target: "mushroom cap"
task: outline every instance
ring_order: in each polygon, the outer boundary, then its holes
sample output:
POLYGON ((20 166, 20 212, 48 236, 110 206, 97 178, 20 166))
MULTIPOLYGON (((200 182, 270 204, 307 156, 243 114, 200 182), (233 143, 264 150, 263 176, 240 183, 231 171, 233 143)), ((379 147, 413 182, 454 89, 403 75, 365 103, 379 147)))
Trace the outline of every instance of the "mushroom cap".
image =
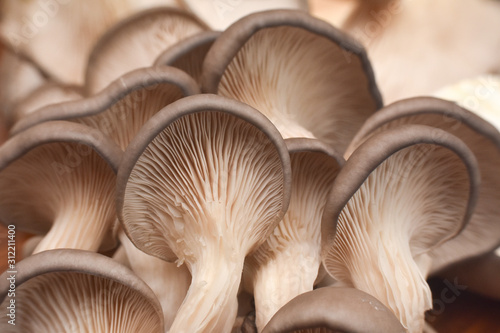
MULTIPOLYGON (((258 263, 262 264, 273 256, 273 252, 282 250, 284 244, 290 242, 315 241, 320 242, 321 217, 330 187, 337 174, 345 162, 342 156, 333 149, 319 140, 306 138, 292 138, 284 140, 290 155, 292 172, 292 183, 290 203, 286 214, 269 238, 259 247, 247 261, 247 263, 257 261, 252 266, 258 263), (304 188, 310 191, 304 194, 304 188), (317 229, 313 222, 318 222, 317 229), (303 186, 299 189, 294 187, 303 186)), ((246 289, 252 291, 251 286, 246 289)))
POLYGON ((250 281, 245 281, 245 289, 254 293, 256 313, 256 324, 260 331, 276 311, 294 297, 304 292, 312 290, 321 264, 321 218, 333 181, 344 163, 342 156, 330 147, 318 140, 303 138, 285 139, 291 158, 292 180, 291 197, 288 211, 275 229, 262 245, 245 261, 246 273, 250 281))
POLYGON ((204 31, 183 40, 172 46, 158 56, 153 66, 172 66, 180 69, 186 72, 198 82, 201 82, 202 68, 203 62, 207 53, 214 42, 220 35, 220 32, 214 31, 204 31))
MULTIPOLYGON (((115 174, 121 161, 122 151, 99 131, 80 124, 62 121, 54 121, 40 124, 12 137, 0 147, 0 188, 7 189, 0 193, 0 219, 4 225, 14 224, 17 229, 37 234, 46 234, 54 221, 54 215, 66 206, 64 202, 73 198, 73 194, 78 195, 72 186, 91 181, 85 175, 91 172, 90 176, 100 183, 96 188, 112 195, 115 174), (113 181, 108 181, 98 178, 112 176, 113 181)), ((99 206, 112 221, 116 218, 113 207, 102 202, 99 206)), ((104 246, 115 245, 114 236, 108 235, 104 246)), ((96 191, 94 200, 98 198, 96 191)))
POLYGON ((129 71, 139 68, 152 66, 156 58, 165 50, 179 41, 197 33, 208 29, 205 24, 187 12, 172 8, 156 8, 141 12, 120 22, 100 38, 91 53, 86 71, 85 85, 87 94, 91 95, 101 90, 116 79, 129 71))
POLYGON ((39 87, 31 93, 24 99, 15 105, 13 112, 13 120, 14 124, 21 119, 34 112, 46 106, 76 100, 83 98, 83 93, 81 87, 68 85, 63 85, 51 82, 49 82, 39 87))
POLYGON ((198 85, 194 80, 181 70, 171 67, 163 67, 161 68, 147 68, 135 70, 118 79, 98 94, 84 99, 48 106, 21 120, 12 128, 11 133, 16 134, 36 124, 50 120, 72 120, 100 130, 114 139, 123 150, 142 126, 152 115, 171 102, 186 96, 199 93, 198 85))
POLYGON ((264 329, 262 333, 306 332, 312 332, 334 332, 359 333, 363 332, 386 333, 406 332, 404 328, 399 321, 385 305, 372 296, 356 289, 350 288, 325 287, 299 295, 282 307, 273 317, 264 329))
POLYGON ((285 138, 296 137, 309 137, 319 139, 331 145, 337 150, 342 152, 361 125, 374 111, 382 106, 382 100, 374 79, 374 75, 366 54, 362 46, 350 37, 325 22, 299 11, 277 10, 249 15, 233 24, 217 39, 205 58, 202 80, 202 88, 204 92, 215 93, 243 101, 266 115, 278 128, 285 138))
MULTIPOLYGON (((428 235, 437 238, 428 245, 434 248, 455 237, 465 228, 474 210, 476 204, 480 182, 480 175, 478 170, 477 161, 473 154, 460 139, 442 130, 422 125, 401 125, 401 126, 376 134, 357 148, 349 158, 334 182, 322 219, 322 234, 327 237, 322 238, 323 247, 326 255, 334 241, 339 216, 351 199, 377 168, 400 151, 420 145, 431 145, 441 147, 456 155, 465 166, 469 182, 468 190, 467 203, 460 214, 457 214, 458 220, 455 224, 454 232, 449 233, 447 229, 444 233, 435 232, 428 235)), ((408 179, 411 175, 412 163, 409 170, 396 171, 390 178, 397 178, 408 179)), ((327 258, 324 265, 328 270, 327 258)), ((419 165, 417 161, 412 165, 419 165)))
MULTIPOLYGON (((261 114, 245 104, 215 95, 195 95, 175 102, 164 108, 146 123, 127 149, 118 173, 117 186, 117 213, 127 235, 137 247, 147 253, 169 261, 175 260, 176 256, 170 251, 186 245, 183 238, 205 233, 207 237, 218 237, 218 232, 234 234, 235 239, 227 240, 248 253, 261 244, 285 214, 289 203, 291 182, 289 154, 281 137, 274 126, 261 114), (247 225, 242 231, 242 226, 236 223, 245 218, 247 225), (259 180, 250 176, 257 173, 263 173, 259 180), (180 153, 179 149, 193 150, 188 154, 180 153), (234 140, 228 147, 223 142, 228 140, 234 140), (216 216, 225 210, 227 217, 216 216), (161 157, 161 161, 155 161, 155 154, 161 157), (241 189, 246 185, 254 191, 241 189), (233 223, 224 227, 216 224, 233 223), (248 213, 247 209, 253 209, 252 214, 248 213), (240 176, 237 168, 242 168, 240 176), (182 181, 186 176, 189 182, 182 181), (221 188, 210 188, 216 185, 221 188)), ((201 244, 191 246, 191 251, 203 251, 203 237, 192 242, 201 244)))
MULTIPOLYGON (((61 332, 65 331, 122 332, 163 332, 163 317, 160 304, 149 287, 126 267, 105 256, 87 251, 69 249, 47 250, 16 263, 15 284, 16 326, 9 325, 5 319, 0 324, 4 332, 61 332)), ((0 302, 5 309, 12 299, 9 295, 10 282, 7 278, 13 274, 6 271, 1 275, 0 288, 0 302)))
POLYGON ((180 0, 185 6, 208 24, 213 30, 224 30, 231 24, 239 19, 252 13, 281 8, 286 9, 296 9, 306 11, 308 10, 308 2, 305 0, 285 0, 263 1, 252 1, 248 2, 244 1, 222 2, 202 2, 194 0, 180 0))
POLYGON ((458 235, 466 226, 474 209, 478 194, 480 178, 476 160, 473 154, 460 139, 442 130, 422 125, 403 125, 375 135, 358 147, 348 160, 335 180, 322 219, 323 262, 326 269, 334 278, 373 295, 393 310, 410 332, 420 330, 424 322, 424 312, 432 306, 430 290, 425 281, 429 263, 433 259, 428 257, 429 252, 458 235))
POLYGON ((437 270, 454 261, 463 259, 468 256, 472 256, 491 251, 500 245, 500 224, 494 222, 500 215, 500 207, 497 203, 500 199, 500 176, 497 171, 500 166, 500 133, 494 126, 473 113, 452 102, 430 97, 418 97, 399 101, 385 107, 368 119, 354 138, 346 152, 346 157, 364 141, 376 133, 405 124, 420 124, 442 129, 454 135, 463 141, 471 150, 477 159, 482 181, 479 191, 477 204, 468 226, 460 236, 438 248, 433 252, 434 261, 432 271, 437 270))

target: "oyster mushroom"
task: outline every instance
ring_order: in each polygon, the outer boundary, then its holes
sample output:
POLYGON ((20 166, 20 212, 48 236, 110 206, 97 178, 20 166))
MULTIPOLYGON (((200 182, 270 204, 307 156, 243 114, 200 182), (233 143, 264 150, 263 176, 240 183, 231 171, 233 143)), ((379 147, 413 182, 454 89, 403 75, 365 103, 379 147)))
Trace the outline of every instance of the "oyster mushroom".
POLYGON ((146 284, 127 268, 102 255, 81 250, 59 249, 36 254, 17 263, 14 281, 8 270, 1 275, 0 288, 0 301, 2 309, 7 309, 7 317, 0 322, 0 330, 5 333, 24 332, 34 332, 47 333, 60 332, 153 333, 164 333, 160 304, 146 284), (13 324, 9 323, 9 307, 14 304, 14 315, 13 324), (15 296, 9 292, 14 283, 15 296))
POLYGON ((374 297, 359 290, 351 288, 341 288, 327 287, 304 293, 296 297, 285 305, 276 313, 262 332, 267 333, 302 332, 337 332, 356 333, 360 332, 381 333, 404 333, 405 330, 399 321, 386 306, 374 297))
POLYGON ((252 281, 252 288, 255 300, 257 328, 261 331, 274 314, 284 305, 294 297, 305 292, 312 290, 321 264, 321 218, 332 184, 344 161, 340 155, 319 141, 312 139, 286 139, 286 143, 291 156, 292 180, 292 193, 288 210, 283 219, 265 242, 246 260, 246 269, 252 281))
POLYGON ((192 274, 192 283, 171 327, 171 332, 230 332, 237 313, 237 295, 245 257, 259 246, 273 230, 286 212, 290 195, 290 159, 285 144, 275 127, 261 114, 243 103, 213 95, 198 95, 185 98, 169 105, 153 117, 141 130, 126 150, 123 162, 120 166, 117 185, 117 211, 125 232, 137 247, 147 253, 168 261, 177 260, 178 264, 185 263, 192 274))
POLYGON ((192 77, 198 82, 201 82, 202 68, 203 62, 208 51, 212 45, 215 39, 219 37, 220 32, 212 31, 201 32, 175 44, 159 55, 154 64, 156 66, 172 66, 181 69, 192 77))
POLYGON ((425 279, 432 263, 432 251, 459 234, 465 227, 473 211, 478 192, 479 176, 477 164, 473 154, 461 140, 442 130, 421 125, 404 125, 379 133, 366 140, 349 158, 335 180, 322 218, 323 263, 329 274, 346 285, 354 287, 374 296, 394 312, 409 333, 422 332, 424 325, 424 312, 432 307, 431 291, 425 279))
POLYGON ((74 248, 95 251, 116 246, 112 231, 116 218, 113 202, 116 179, 116 174, 122 153, 119 147, 99 131, 80 124, 53 121, 37 125, 11 138, 0 147, 0 220, 7 225, 15 225, 17 230, 46 235, 35 249, 34 253, 56 248, 74 248))
POLYGON ((169 47, 190 36, 209 29, 196 18, 188 13, 177 9, 169 8, 156 8, 139 13, 123 21, 116 25, 100 38, 90 55, 86 71, 85 82, 86 94, 91 95, 97 93, 119 77, 135 69, 152 66, 156 58, 169 47))
POLYGON ((325 22, 314 18, 305 13, 296 11, 276 10, 249 15, 230 26, 216 41, 206 56, 203 70, 202 87, 203 92, 214 93, 239 100, 252 106, 268 117, 278 129, 284 138, 300 137, 320 139, 342 153, 365 119, 383 105, 375 82, 370 64, 363 48, 356 41, 325 22))
POLYGON ((475 155, 481 175, 481 185, 475 210, 467 226, 460 235, 433 250, 431 254, 432 258, 431 274, 449 264, 469 257, 492 251, 500 245, 500 224, 496 222, 500 216, 500 190, 500 176, 498 172, 500 165, 500 134, 491 124, 472 113, 451 102, 429 97, 419 97, 400 101, 385 107, 368 119, 356 135, 346 153, 346 157, 365 140, 376 133, 405 124, 420 124, 442 129, 454 135, 463 141, 475 155))
POLYGON ((149 118, 166 105, 185 96, 198 93, 199 89, 195 81, 185 73, 175 68, 169 67, 147 68, 133 71, 120 78, 97 95, 76 101, 48 106, 21 120, 12 128, 11 133, 17 133, 36 124, 50 120, 71 120, 98 129, 105 134, 110 136, 122 149, 126 147, 142 126, 149 118))

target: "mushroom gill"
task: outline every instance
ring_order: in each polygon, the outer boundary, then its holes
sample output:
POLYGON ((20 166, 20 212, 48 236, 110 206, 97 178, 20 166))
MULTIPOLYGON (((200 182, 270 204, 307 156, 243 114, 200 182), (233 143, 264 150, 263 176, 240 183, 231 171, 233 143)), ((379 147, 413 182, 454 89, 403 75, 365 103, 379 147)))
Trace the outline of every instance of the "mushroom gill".
POLYGON ((340 152, 344 151, 352 137, 364 121, 382 104, 365 51, 359 44, 330 25, 300 12, 278 10, 249 15, 234 24, 221 34, 206 56, 202 81, 202 91, 215 93, 242 101, 257 109, 269 118, 285 138, 300 137, 318 139, 330 145, 340 152))
POLYGON ((431 291, 425 280, 432 264, 431 251, 459 234, 467 224, 475 204, 479 181, 479 175, 475 158, 462 141, 441 130, 420 125, 407 125, 380 133, 370 138, 353 153, 335 180, 323 219, 323 261, 326 269, 337 280, 373 295, 394 312, 409 333, 423 331, 425 311, 432 307, 431 291))
POLYGON ((229 332, 236 317, 238 291, 245 256, 263 242, 283 216, 288 205, 290 180, 289 157, 280 135, 268 120, 255 110, 239 102, 214 95, 196 95, 176 102, 166 107, 150 120, 127 149, 119 172, 118 189, 118 212, 126 233, 135 245, 146 252, 166 260, 177 258, 177 264, 185 263, 191 272, 192 280, 188 293, 171 327, 171 332, 229 332))

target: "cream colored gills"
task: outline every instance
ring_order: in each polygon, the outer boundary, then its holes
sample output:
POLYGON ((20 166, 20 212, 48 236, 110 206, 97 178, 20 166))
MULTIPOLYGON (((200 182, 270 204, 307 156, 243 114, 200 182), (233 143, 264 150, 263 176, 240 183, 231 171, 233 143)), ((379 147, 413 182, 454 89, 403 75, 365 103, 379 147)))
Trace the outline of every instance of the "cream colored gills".
POLYGON ((292 194, 289 208, 286 215, 271 235, 247 261, 246 268, 251 275, 250 280, 253 280, 253 291, 255 299, 257 329, 261 331, 274 314, 284 305, 294 297, 305 292, 312 290, 321 264, 321 219, 325 203, 332 184, 343 162, 336 153, 317 140, 301 139, 286 140, 291 155, 292 171, 292 194))
POLYGON ((126 153, 120 172, 119 188, 121 219, 133 243, 145 252, 167 260, 177 259, 177 263, 185 263, 191 272, 192 280, 188 293, 171 327, 171 332, 230 332, 236 317, 237 297, 245 256, 265 239, 283 216, 288 205, 289 177, 289 158, 282 140, 275 128, 259 113, 244 104, 217 96, 197 95, 177 101, 161 111, 145 125, 126 153))
POLYGON ((344 151, 352 137, 367 117, 382 105, 370 65, 364 49, 355 41, 335 28, 302 12, 296 11, 276 10, 249 15, 230 26, 215 42, 205 58, 202 81, 202 90, 237 99, 250 105, 266 115, 280 131, 285 138, 301 137, 318 139, 330 145, 340 152, 344 151))
POLYGON ((432 308, 432 295, 426 279, 432 261, 429 255, 432 250, 459 234, 468 221, 477 193, 478 175, 477 164, 472 154, 460 140, 440 130, 414 125, 388 130, 370 138, 353 153, 338 177, 331 194, 329 203, 335 203, 332 209, 339 214, 335 232, 331 212, 324 217, 323 223, 331 230, 324 247, 324 263, 327 270, 335 279, 373 295, 390 308, 409 332, 414 333, 423 331, 425 311, 432 308), (400 145, 400 149, 390 151, 387 147, 389 141, 393 147, 400 145), (371 166, 383 156, 388 154, 379 165, 371 166), (353 194, 349 194, 356 186, 360 186, 353 194))
POLYGON ((0 321, 0 331, 7 333, 32 332, 46 333, 63 332, 100 333, 164 333, 161 308, 152 291, 134 274, 129 269, 102 255, 85 251, 64 249, 46 251, 25 259, 16 264, 17 269, 15 295, 11 298, 8 293, 9 285, 6 272, 0 277, 7 282, 0 283, 0 301, 2 308, 6 308, 12 299, 15 299, 15 316, 14 325, 5 320, 0 321))

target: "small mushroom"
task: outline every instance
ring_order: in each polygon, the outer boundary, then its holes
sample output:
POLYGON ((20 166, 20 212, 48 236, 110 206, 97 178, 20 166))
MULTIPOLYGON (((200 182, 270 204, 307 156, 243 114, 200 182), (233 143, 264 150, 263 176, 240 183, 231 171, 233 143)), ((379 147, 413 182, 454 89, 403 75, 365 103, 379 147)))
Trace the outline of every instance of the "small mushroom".
POLYGON ((263 243, 285 214, 290 196, 290 163, 288 151, 278 131, 263 115, 245 104, 215 95, 195 95, 175 102, 164 108, 146 123, 128 147, 118 173, 117 188, 117 211, 125 232, 137 247, 147 253, 168 261, 177 260, 178 264, 185 263, 192 274, 192 283, 171 327, 171 332, 230 332, 237 313, 237 296, 245 257, 263 243))
POLYGON ((233 98, 250 105, 268 117, 278 129, 284 138, 302 137, 320 139, 342 153, 355 133, 366 119, 383 104, 365 51, 355 40, 323 21, 314 18, 305 13, 297 11, 276 10, 249 15, 233 24, 217 39, 205 58, 202 81, 202 91, 233 98))
POLYGON ((284 0, 262 1, 243 1, 239 0, 233 1, 208 1, 186 0, 179 0, 183 5, 208 24, 213 30, 224 30, 233 23, 239 19, 252 13, 275 9, 295 9, 304 11, 308 10, 308 0, 284 0))
POLYGON ((431 273, 436 271, 453 262, 483 253, 492 251, 500 245, 500 224, 495 222, 500 218, 500 175, 498 171, 500 167, 500 133, 485 120, 451 102, 429 97, 419 97, 396 102, 383 108, 367 120, 353 140, 346 153, 346 157, 365 140, 376 133, 405 124, 419 124, 439 128, 453 134, 464 142, 474 154, 477 159, 482 181, 475 210, 467 226, 461 234, 454 239, 434 249, 431 255, 433 259, 431 273))
POLYGON ((466 226, 473 211, 478 193, 479 173, 476 160, 473 154, 460 139, 442 130, 421 125, 404 125, 373 135, 353 152, 335 180, 322 218, 323 263, 329 274, 339 281, 373 295, 394 312, 409 333, 419 333, 424 329, 424 312, 432 307, 431 292, 426 280, 433 258, 432 251, 458 235, 466 226))
POLYGON ((135 247, 125 234, 124 232, 120 232, 119 237, 121 244, 125 251, 127 259, 131 269, 151 288, 162 307, 165 329, 169 330, 177 312, 185 297, 191 282, 191 276, 185 264, 178 267, 175 263, 171 263, 145 253, 135 247))
POLYGON ((20 120, 10 131, 15 134, 38 123, 50 120, 71 120, 97 129, 109 136, 124 150, 142 126, 149 118, 166 105, 185 96, 199 93, 199 88, 195 81, 185 73, 178 69, 171 67, 163 67, 161 68, 146 68, 133 71, 120 78, 97 95, 76 101, 48 106, 27 117, 20 120))
POLYGON ((16 263, 16 272, 13 276, 8 270, 0 276, 0 304, 7 316, 0 321, 0 330, 5 333, 26 332, 52 333, 58 332, 153 333, 163 333, 163 318, 160 304, 146 284, 127 268, 102 255, 81 250, 59 249, 37 254, 16 263), (15 310, 9 310, 9 306, 15 310))
POLYGON ((203 23, 193 16, 186 12, 171 8, 155 8, 137 14, 119 23, 102 36, 93 49, 86 69, 85 86, 87 95, 92 95, 102 90, 109 84, 121 76, 135 69, 152 66, 157 57, 169 47, 190 36, 209 29, 203 23))
POLYGON ((326 287, 304 293, 296 297, 286 304, 276 313, 262 332, 267 333, 314 332, 323 333, 332 332, 359 333, 363 332, 378 333, 402 333, 406 332, 403 326, 387 307, 374 297, 359 290, 351 288, 342 288, 326 287))
POLYGON ((256 319, 257 328, 261 331, 274 314, 284 305, 294 297, 305 292, 312 290, 321 265, 321 218, 333 181, 345 161, 340 155, 319 141, 312 139, 286 139, 286 143, 290 154, 292 173, 292 193, 288 210, 283 219, 265 242, 246 260, 246 269, 252 284, 251 288, 255 297, 256 319))
POLYGON ((80 124, 53 121, 40 124, 12 137, 0 147, 0 215, 0 220, 7 225, 15 225, 16 229, 32 233, 45 235, 44 239, 39 243, 34 252, 57 248, 75 248, 95 251, 116 246, 112 231, 116 216, 113 203, 117 169, 122 155, 121 149, 99 131, 80 124))
POLYGON ((187 38, 170 47, 157 58, 154 64, 156 66, 172 66, 181 69, 192 77, 198 82, 201 82, 202 67, 205 57, 215 40, 220 36, 220 32, 212 31, 206 31, 187 38))

